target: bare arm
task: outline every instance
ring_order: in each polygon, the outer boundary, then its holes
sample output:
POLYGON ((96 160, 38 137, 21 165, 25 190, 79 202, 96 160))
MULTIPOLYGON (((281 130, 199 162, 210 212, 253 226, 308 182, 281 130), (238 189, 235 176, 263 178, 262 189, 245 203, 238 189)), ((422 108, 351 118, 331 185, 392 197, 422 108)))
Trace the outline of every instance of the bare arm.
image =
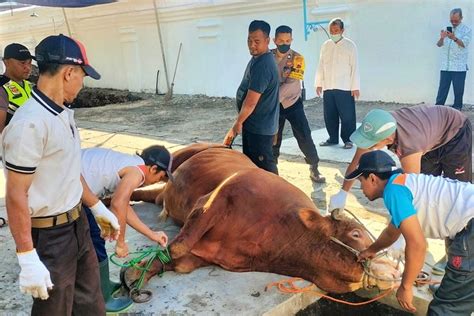
POLYGON ((119 221, 120 229, 119 242, 125 242, 125 231, 127 220, 127 215, 129 207, 130 199, 132 193, 135 189, 139 187, 143 179, 143 176, 137 168, 133 167, 126 167, 120 171, 120 175, 121 179, 113 195, 111 202, 110 208, 116 215, 119 221))
POLYGON ((423 266, 427 247, 427 243, 416 215, 413 215, 402 221, 400 229, 406 241, 406 245, 405 256, 406 260, 400 288, 398 290, 396 295, 399 302, 402 307, 411 312, 415 312, 416 308, 413 304, 413 284, 417 277, 423 266))
POLYGON ((251 115, 255 108, 261 96, 261 94, 252 90, 248 90, 248 92, 242 106, 236 121, 240 124, 243 124, 247 118, 251 115))
POLYGON ((384 230, 374 243, 370 246, 369 245, 369 249, 375 253, 387 248, 393 244, 399 237, 401 233, 402 232, 390 223, 384 230))
POLYGON ((239 134, 242 132, 242 128, 243 124, 247 118, 251 115, 254 110, 260 98, 261 94, 252 90, 248 90, 246 97, 243 103, 242 107, 236 120, 233 126, 229 130, 226 135, 224 139, 224 145, 230 145, 231 141, 239 134))
POLYGON ((16 245, 17 251, 19 253, 27 252, 33 250, 33 243, 31 235, 31 221, 28 204, 28 191, 33 180, 33 174, 24 174, 11 171, 7 170, 6 195, 6 206, 9 222, 10 229, 16 245))
MULTIPOLYGON (((354 171, 357 167, 359 163, 360 157, 365 153, 369 151, 368 149, 357 148, 356 152, 351 162, 347 168, 346 171, 345 175, 347 175, 354 171)), ((342 189, 347 192, 349 192, 355 180, 344 180, 343 183, 342 189)))
POLYGON ((400 284, 406 288, 411 288, 423 266, 426 252, 427 244, 419 222, 416 215, 413 215, 401 222, 400 229, 406 241, 406 246, 405 255, 406 261, 402 284, 400 284))
POLYGON ((151 240, 155 240, 154 235, 154 231, 151 230, 147 225, 142 222, 133 209, 130 205, 128 205, 127 212, 127 223, 133 228, 137 231, 151 240))
POLYGON ((80 179, 83 188, 82 199, 83 204, 90 208, 92 206, 96 204, 99 200, 97 197, 90 189, 82 175, 81 175, 80 179))
POLYGON ((416 174, 420 173, 421 169, 421 160, 423 153, 419 152, 404 157, 400 159, 400 161, 402 168, 405 173, 416 173, 416 174))

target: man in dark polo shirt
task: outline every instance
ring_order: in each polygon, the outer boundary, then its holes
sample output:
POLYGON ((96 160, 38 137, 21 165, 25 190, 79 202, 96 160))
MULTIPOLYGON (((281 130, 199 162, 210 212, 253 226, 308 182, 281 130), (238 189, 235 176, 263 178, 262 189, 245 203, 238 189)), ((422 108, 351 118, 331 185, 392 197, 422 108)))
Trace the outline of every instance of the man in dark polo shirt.
POLYGON ((279 101, 278 97, 279 89, 279 81, 278 70, 273 55, 269 50, 270 36, 270 26, 266 21, 255 20, 250 23, 248 38, 248 47, 252 57, 247 66, 241 83, 237 91, 236 100, 239 114, 234 124, 228 132, 224 140, 224 145, 230 145, 232 141, 238 134, 242 134, 243 144, 243 153, 249 157, 259 168, 278 174, 277 166, 273 158, 272 146, 273 137, 278 131, 279 101))

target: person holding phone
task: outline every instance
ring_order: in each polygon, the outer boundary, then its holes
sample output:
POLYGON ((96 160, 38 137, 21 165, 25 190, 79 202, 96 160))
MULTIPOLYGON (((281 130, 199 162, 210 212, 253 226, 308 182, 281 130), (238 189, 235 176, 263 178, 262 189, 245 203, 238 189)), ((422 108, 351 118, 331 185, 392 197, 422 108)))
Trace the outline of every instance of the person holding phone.
POLYGON ((463 16, 461 8, 456 8, 450 11, 450 21, 453 26, 448 26, 440 32, 440 37, 436 45, 442 49, 440 80, 436 101, 436 105, 444 105, 449 92, 451 81, 453 85, 454 99, 453 108, 462 110, 465 81, 467 69, 468 53, 468 46, 470 42, 472 34, 472 30, 466 25, 462 23, 463 16))

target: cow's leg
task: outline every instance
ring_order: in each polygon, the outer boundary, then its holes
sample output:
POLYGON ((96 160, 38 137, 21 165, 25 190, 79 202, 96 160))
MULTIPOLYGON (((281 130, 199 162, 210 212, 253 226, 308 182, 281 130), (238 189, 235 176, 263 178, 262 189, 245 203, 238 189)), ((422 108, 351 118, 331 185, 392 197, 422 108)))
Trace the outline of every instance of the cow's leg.
POLYGON ((221 220, 229 206, 233 201, 231 190, 226 185, 236 174, 233 175, 224 180, 214 191, 202 197, 197 201, 193 210, 188 216, 185 224, 170 246, 171 258, 176 259, 188 253, 201 238, 208 231, 217 223, 221 220))
POLYGON ((155 189, 140 189, 134 190, 130 198, 130 201, 141 201, 145 202, 154 203, 162 201, 163 200, 159 197, 164 190, 165 186, 166 185, 164 185, 160 187, 155 189))
MULTIPOLYGON (((198 268, 210 265, 206 261, 190 253, 189 253, 176 260, 172 260, 172 262, 164 266, 159 260, 155 260, 152 264, 150 268, 145 274, 144 280, 144 284, 148 282, 150 278, 156 275, 162 271, 174 271, 180 273, 189 273, 198 268)), ((131 289, 140 277, 142 271, 131 267, 131 268, 122 269, 121 274, 121 281, 125 284, 126 288, 131 289)), ((143 260, 139 265, 140 267, 144 267, 147 261, 143 260)))

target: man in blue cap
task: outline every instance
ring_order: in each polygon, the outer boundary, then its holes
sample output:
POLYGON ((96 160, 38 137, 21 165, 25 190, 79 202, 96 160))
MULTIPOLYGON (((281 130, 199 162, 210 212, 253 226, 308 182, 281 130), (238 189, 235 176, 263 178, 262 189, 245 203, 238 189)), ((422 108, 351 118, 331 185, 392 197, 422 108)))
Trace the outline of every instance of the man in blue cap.
POLYGON ((104 301, 101 293, 98 264, 89 232, 86 213, 81 208, 82 202, 88 206, 101 226, 103 237, 116 240, 120 227, 116 217, 87 190, 83 191, 81 180, 81 157, 79 133, 71 110, 65 106, 73 101, 83 86, 84 77, 89 76, 96 80, 101 77, 89 63, 83 44, 63 35, 46 37, 35 49, 40 75, 37 85, 32 91, 32 97, 17 110, 2 135, 3 163, 6 170, 6 205, 10 229, 14 238, 20 267, 19 284, 22 292, 33 296, 32 315, 105 315, 104 301))
POLYGON ((434 292, 433 299, 428 308, 428 315, 470 315, 474 307, 474 184, 423 174, 404 173, 396 167, 395 162, 386 152, 375 150, 363 154, 356 169, 345 178, 349 180, 359 179, 364 195, 372 201, 382 197, 391 217, 390 223, 373 244, 359 254, 359 260, 371 259, 380 251, 390 246, 402 235, 406 241, 405 256, 406 260, 402 280, 396 294, 399 304, 408 312, 417 312, 413 302, 413 284, 423 266, 427 247, 426 238, 445 239, 448 261, 440 287, 434 292))

